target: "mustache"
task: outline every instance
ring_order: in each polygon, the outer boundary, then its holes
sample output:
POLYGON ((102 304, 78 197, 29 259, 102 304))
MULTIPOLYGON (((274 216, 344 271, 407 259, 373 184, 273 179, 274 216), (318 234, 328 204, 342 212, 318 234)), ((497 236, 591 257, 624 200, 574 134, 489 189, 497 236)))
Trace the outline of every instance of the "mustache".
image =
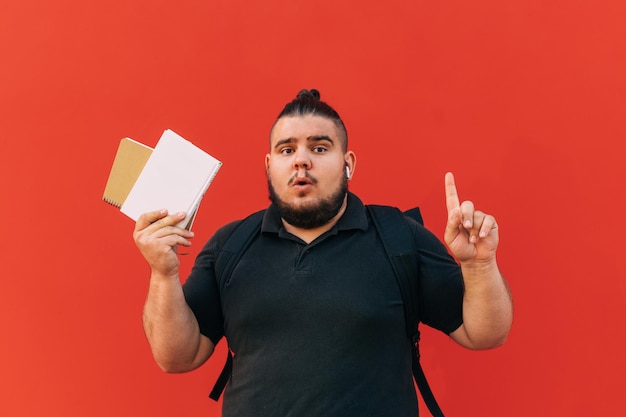
MULTIPOLYGON (((318 180, 317 178, 313 176, 307 171, 305 171, 304 176, 307 180, 313 184, 317 184, 318 180)), ((298 176, 298 172, 296 172, 288 181, 288 185, 292 185, 296 180, 298 178, 303 178, 298 176)))

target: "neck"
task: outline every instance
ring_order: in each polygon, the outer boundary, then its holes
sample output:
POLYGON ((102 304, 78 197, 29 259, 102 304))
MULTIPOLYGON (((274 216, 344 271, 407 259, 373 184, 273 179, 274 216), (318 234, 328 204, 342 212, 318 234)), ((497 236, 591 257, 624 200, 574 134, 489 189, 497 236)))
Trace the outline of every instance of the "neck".
POLYGON ((325 224, 321 226, 314 228, 302 228, 294 226, 283 219, 282 218, 282 222, 284 226, 286 231, 296 236, 304 241, 308 244, 329 230, 334 226, 344 213, 346 209, 347 205, 347 194, 340 209, 336 215, 325 224))

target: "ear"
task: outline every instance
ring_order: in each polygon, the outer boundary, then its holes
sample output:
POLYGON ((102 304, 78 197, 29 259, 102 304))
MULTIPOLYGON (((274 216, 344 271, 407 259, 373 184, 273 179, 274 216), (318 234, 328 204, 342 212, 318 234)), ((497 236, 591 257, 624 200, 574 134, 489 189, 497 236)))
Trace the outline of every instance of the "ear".
POLYGON ((349 174, 347 174, 348 179, 350 179, 354 176, 356 165, 356 156, 354 152, 352 151, 347 151, 344 155, 344 159, 345 163, 346 173, 347 173, 349 169, 349 174))
POLYGON ((266 154, 265 159, 265 168, 267 172, 269 169, 269 165, 270 155, 268 154, 266 154))

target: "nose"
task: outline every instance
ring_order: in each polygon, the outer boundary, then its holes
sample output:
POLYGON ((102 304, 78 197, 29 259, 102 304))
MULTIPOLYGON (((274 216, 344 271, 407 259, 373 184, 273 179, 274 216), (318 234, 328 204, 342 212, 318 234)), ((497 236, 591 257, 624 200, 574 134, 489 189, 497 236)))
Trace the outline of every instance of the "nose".
POLYGON ((294 168, 297 170, 303 169, 306 170, 311 169, 311 161, 309 157, 308 152, 305 150, 299 149, 299 150, 295 152, 294 162, 294 168))

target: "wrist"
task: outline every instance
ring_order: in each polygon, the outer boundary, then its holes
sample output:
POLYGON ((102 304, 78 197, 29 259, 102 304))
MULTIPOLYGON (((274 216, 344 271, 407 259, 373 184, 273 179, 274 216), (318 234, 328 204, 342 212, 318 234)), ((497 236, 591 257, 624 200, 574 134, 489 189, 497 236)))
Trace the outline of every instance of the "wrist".
POLYGON ((485 260, 476 260, 464 261, 460 262, 460 265, 463 270, 469 272, 476 274, 487 274, 495 272, 499 273, 499 269, 496 260, 495 256, 485 260))
POLYGON ((178 271, 170 271, 166 272, 153 269, 150 276, 150 280, 154 282, 168 282, 173 281, 179 282, 179 278, 178 271))

